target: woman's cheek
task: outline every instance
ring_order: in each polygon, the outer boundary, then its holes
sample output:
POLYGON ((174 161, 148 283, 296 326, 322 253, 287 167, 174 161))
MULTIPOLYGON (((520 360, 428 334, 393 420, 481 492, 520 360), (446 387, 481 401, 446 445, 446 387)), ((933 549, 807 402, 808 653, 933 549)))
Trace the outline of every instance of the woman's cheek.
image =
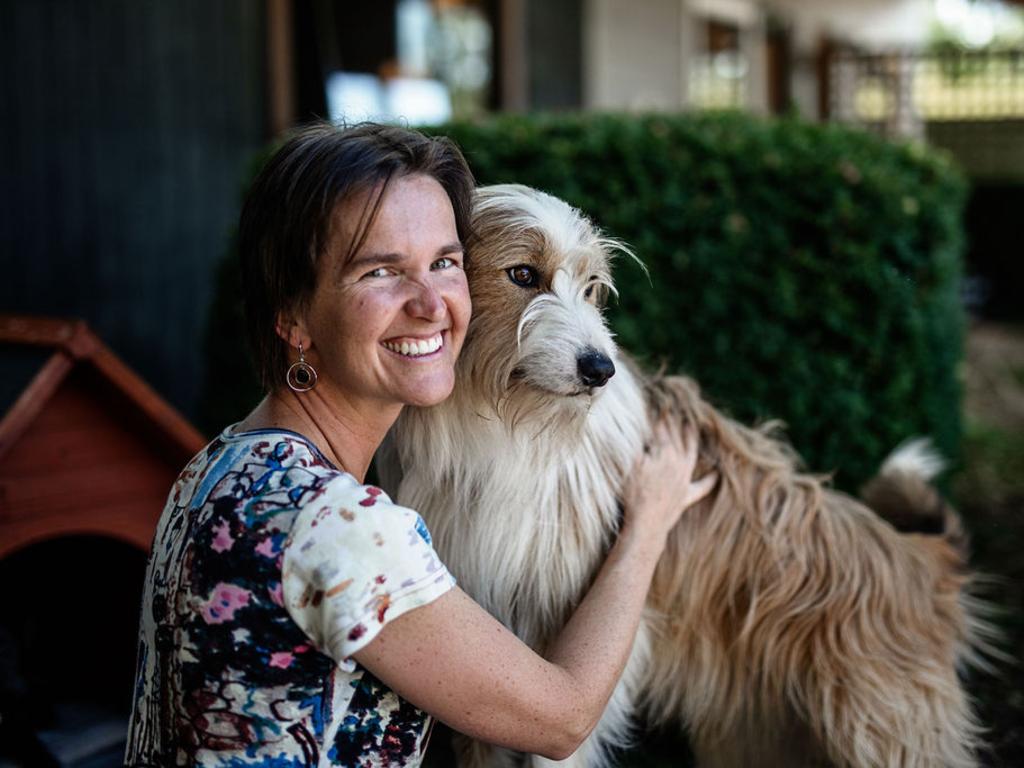
POLYGON ((462 269, 452 269, 445 279, 444 293, 449 297, 449 304, 453 306, 453 312, 459 312, 459 320, 463 326, 467 323, 471 312, 471 301, 466 274, 462 269))
POLYGON ((359 319, 366 319, 366 313, 386 312, 397 302, 402 301, 397 283, 390 285, 367 286, 358 292, 354 305, 359 314, 359 319))

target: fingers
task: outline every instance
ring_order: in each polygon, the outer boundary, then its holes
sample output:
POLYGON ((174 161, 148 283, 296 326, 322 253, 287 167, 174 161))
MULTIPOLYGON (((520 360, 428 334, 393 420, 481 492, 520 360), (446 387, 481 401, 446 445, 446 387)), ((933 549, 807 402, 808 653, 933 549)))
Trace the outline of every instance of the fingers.
POLYGON ((671 422, 663 418, 658 421, 653 428, 650 442, 646 447, 646 452, 652 455, 658 454, 667 446, 671 445, 676 438, 676 430, 671 422))
POLYGON ((635 478, 642 479, 645 484, 653 484, 676 498, 701 498, 709 492, 700 484, 692 494, 689 487, 693 484, 693 475, 699 456, 699 432, 694 425, 685 423, 677 419, 661 418, 653 425, 649 442, 644 448, 644 453, 638 457, 632 473, 635 478))
POLYGON ((682 424, 663 417, 655 426, 654 430, 659 451, 665 448, 669 450, 661 456, 663 462, 670 462, 678 481, 686 485, 683 495, 685 507, 692 506, 707 496, 714 489, 719 477, 717 472, 710 472, 698 480, 694 480, 693 476, 699 456, 699 430, 691 423, 682 424))
POLYGON ((666 535, 685 511, 709 495, 715 487, 720 477, 713 471, 694 481, 693 477, 700 453, 700 433, 694 424, 684 422, 677 413, 675 418, 662 418, 652 425, 649 442, 638 458, 623 490, 623 499, 627 524, 635 524, 652 535, 666 535))
POLYGON ((698 456, 699 438, 696 428, 691 424, 684 425, 677 420, 664 417, 656 422, 652 430, 651 439, 644 449, 645 454, 650 457, 660 457, 677 465, 682 465, 685 474, 691 474, 698 456), (662 455, 666 450, 671 451, 670 455, 662 455))

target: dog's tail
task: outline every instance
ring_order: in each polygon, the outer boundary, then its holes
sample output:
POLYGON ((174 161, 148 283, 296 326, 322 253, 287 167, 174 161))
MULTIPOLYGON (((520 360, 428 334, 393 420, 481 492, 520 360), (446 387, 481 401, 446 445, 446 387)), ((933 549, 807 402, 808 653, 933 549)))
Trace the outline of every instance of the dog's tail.
POLYGON ((947 466, 928 438, 917 438, 901 444, 887 457, 879 471, 861 490, 861 497, 870 508, 901 532, 941 536, 953 546, 966 562, 968 555, 968 539, 958 514, 930 483, 947 466))

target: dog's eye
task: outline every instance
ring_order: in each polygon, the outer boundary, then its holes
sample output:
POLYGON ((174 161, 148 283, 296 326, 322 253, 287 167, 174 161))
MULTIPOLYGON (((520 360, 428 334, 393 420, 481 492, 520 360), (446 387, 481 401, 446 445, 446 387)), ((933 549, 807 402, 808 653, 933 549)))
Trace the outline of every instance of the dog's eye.
POLYGON ((524 287, 535 287, 538 283, 538 277, 535 269, 526 265, 517 265, 506 270, 511 281, 517 285, 524 287))

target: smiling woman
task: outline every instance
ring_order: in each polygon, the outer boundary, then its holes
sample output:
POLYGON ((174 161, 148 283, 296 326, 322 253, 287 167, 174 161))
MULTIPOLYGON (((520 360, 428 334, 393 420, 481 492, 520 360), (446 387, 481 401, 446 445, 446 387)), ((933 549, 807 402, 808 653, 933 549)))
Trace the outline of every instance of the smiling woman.
POLYGON ((251 188, 241 219, 240 238, 248 329, 268 394, 243 422, 228 427, 188 464, 172 489, 157 531, 145 583, 135 699, 126 761, 129 766, 370 766, 419 765, 433 715, 478 739, 558 758, 569 756, 598 720, 631 648, 647 588, 668 531, 684 509, 708 491, 715 478, 690 483, 694 443, 663 430, 654 451, 637 467, 624 499, 624 524, 604 567, 545 659, 533 652, 459 590, 435 551, 422 518, 362 481, 373 454, 405 405, 435 405, 450 395, 471 309, 462 242, 467 241, 473 178, 454 144, 402 129, 369 124, 343 130, 321 124, 295 134, 270 160, 251 188))

